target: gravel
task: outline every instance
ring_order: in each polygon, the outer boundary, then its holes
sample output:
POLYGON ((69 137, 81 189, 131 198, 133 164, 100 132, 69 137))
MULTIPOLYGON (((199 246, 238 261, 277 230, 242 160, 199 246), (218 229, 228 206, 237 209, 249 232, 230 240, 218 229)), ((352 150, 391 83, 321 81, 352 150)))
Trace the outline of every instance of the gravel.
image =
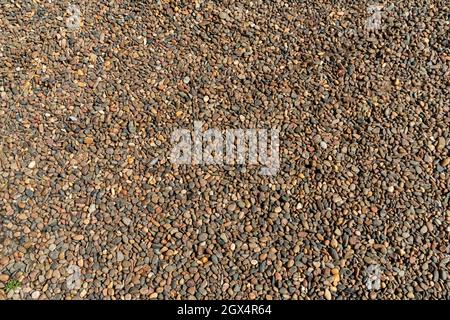
POLYGON ((70 1, 80 8, 81 20, 69 19, 66 1, 5 1, 0 2, 0 299, 442 299, 450 297, 450 213, 449 1, 385 3, 379 29, 367 30, 368 9, 365 3, 352 1, 316 2, 244 0, 210 1, 70 1), (192 129, 194 120, 217 129, 276 128, 280 130, 280 170, 273 176, 258 175, 259 167, 239 165, 174 165, 169 161, 171 132, 178 128, 192 129))

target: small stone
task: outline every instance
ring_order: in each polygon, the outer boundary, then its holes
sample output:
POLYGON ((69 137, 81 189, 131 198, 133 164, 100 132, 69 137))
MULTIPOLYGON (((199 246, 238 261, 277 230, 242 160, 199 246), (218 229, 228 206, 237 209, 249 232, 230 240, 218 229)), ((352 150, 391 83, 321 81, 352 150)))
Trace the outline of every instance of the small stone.
POLYGON ((86 145, 87 144, 88 145, 92 145, 94 142, 93 138, 91 137, 86 137, 84 141, 86 145))
POLYGON ((158 297, 158 293, 156 292, 154 292, 150 294, 149 298, 152 299, 156 299, 158 297))
POLYGON ((194 282, 191 278, 190 280, 188 280, 186 284, 188 288, 189 287, 195 287, 195 280, 194 282))
POLYGON ((330 293, 329 289, 325 289, 324 296, 326 300, 331 300, 332 298, 331 291, 330 293))
POLYGON ((342 198, 338 195, 334 195, 333 198, 333 202, 334 202, 339 205, 342 205, 344 202, 342 198))
POLYGON ((146 295, 148 294, 149 290, 147 287, 144 287, 140 289, 139 292, 140 294, 145 296, 146 295))
POLYGON ((31 161, 28 165, 28 168, 31 169, 35 168, 36 164, 36 162, 35 161, 31 161))
POLYGON ((132 221, 131 219, 127 217, 123 217, 122 219, 123 223, 127 226, 131 225, 132 221))
POLYGON ((337 248, 338 247, 338 243, 336 239, 334 238, 333 238, 330 243, 333 248, 337 248))
POLYGON ((159 202, 159 196, 157 194, 153 194, 151 198, 151 201, 156 204, 159 202))
POLYGON ((444 168, 445 167, 449 165, 450 163, 450 157, 449 157, 445 159, 444 159, 441 164, 444 168))
POLYGON ((38 291, 34 291, 31 296, 33 298, 31 299, 37 300, 40 296, 40 292, 38 291))
POLYGON ((25 194, 28 196, 26 197, 32 198, 34 194, 34 192, 30 189, 27 188, 25 191, 25 194))
POLYGON ((275 279, 278 281, 282 281, 283 279, 282 275, 278 272, 276 272, 275 275, 275 279))
POLYGON ((423 225, 420 230, 421 233, 424 234, 428 232, 428 229, 426 225, 423 225))
POLYGON ((9 280, 9 276, 6 274, 0 274, 0 282, 7 282, 9 280))
POLYGON ((136 130, 135 125, 133 121, 131 121, 129 122, 127 127, 129 132, 132 134, 136 133, 136 130))
POLYGON ((224 20, 228 20, 229 18, 229 16, 226 12, 222 11, 219 13, 219 17, 224 20))
POLYGON ((334 260, 339 260, 339 256, 337 252, 334 248, 330 248, 329 251, 331 255, 334 260))
POLYGON ((446 147, 446 142, 445 138, 441 136, 441 137, 438 138, 437 149, 437 150, 441 151, 440 150, 444 149, 445 145, 446 147))

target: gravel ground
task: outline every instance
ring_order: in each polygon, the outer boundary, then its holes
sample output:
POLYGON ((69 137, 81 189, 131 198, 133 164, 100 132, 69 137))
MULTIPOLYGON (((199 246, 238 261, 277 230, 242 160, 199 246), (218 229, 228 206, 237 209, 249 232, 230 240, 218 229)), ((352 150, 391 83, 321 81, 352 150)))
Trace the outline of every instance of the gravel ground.
POLYGON ((80 8, 80 26, 73 28, 68 0, 1 0, 0 5, 0 299, 428 299, 450 299, 450 191, 450 96, 449 1, 385 1, 380 28, 371 31, 366 23, 371 16, 366 1, 234 1, 143 1, 71 1, 80 8), (216 128, 278 128, 280 132, 280 169, 275 176, 260 176, 253 166, 173 165, 167 156, 171 149, 170 136, 175 128, 192 128, 194 119, 216 128))

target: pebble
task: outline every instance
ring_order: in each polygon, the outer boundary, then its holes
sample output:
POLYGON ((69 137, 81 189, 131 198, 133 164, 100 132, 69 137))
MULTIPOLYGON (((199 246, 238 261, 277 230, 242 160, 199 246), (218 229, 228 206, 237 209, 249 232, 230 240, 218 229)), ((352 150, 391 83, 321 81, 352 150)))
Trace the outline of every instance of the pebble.
POLYGON ((9 280, 9 276, 6 274, 0 274, 0 282, 4 282, 5 283, 9 280))
POLYGON ((437 149, 437 150, 441 150, 444 149, 445 145, 446 145, 446 141, 444 137, 442 137, 442 136, 438 138, 437 149))
POLYGON ((450 157, 445 158, 442 162, 442 166, 445 167, 449 165, 450 163, 450 157))
POLYGON ((423 225, 420 230, 421 233, 424 234, 428 232, 428 229, 426 225, 423 225))
POLYGON ((198 240, 201 241, 206 241, 208 238, 208 234, 206 233, 202 233, 198 236, 198 240))
POLYGON ((121 251, 117 251, 117 258, 116 256, 117 262, 121 262, 124 261, 124 255, 121 251))
POLYGON ((127 217, 123 217, 122 219, 123 223, 127 226, 130 226, 132 222, 132 221, 131 219, 127 217))
POLYGON ((27 197, 32 198, 34 196, 34 192, 33 191, 29 189, 25 189, 25 195, 26 193, 27 197))
POLYGON ((222 10, 219 14, 219 16, 220 18, 225 20, 229 20, 229 17, 227 13, 223 11, 222 10))
POLYGON ((92 145, 94 143, 94 139, 91 137, 86 137, 84 141, 84 143, 88 145, 92 145))
POLYGON ((156 299, 158 297, 158 293, 154 292, 149 295, 149 299, 156 299))
POLYGON ((95 204, 91 204, 89 207, 88 212, 92 214, 94 211, 95 213, 96 207, 96 205, 95 204))

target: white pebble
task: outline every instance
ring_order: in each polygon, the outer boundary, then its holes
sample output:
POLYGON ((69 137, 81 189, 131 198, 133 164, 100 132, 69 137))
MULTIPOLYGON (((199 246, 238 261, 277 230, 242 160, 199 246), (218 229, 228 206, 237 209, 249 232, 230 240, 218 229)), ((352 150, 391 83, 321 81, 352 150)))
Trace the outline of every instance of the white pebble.
POLYGON ((40 292, 38 291, 34 291, 31 296, 33 300, 34 299, 37 300, 40 296, 40 292))

